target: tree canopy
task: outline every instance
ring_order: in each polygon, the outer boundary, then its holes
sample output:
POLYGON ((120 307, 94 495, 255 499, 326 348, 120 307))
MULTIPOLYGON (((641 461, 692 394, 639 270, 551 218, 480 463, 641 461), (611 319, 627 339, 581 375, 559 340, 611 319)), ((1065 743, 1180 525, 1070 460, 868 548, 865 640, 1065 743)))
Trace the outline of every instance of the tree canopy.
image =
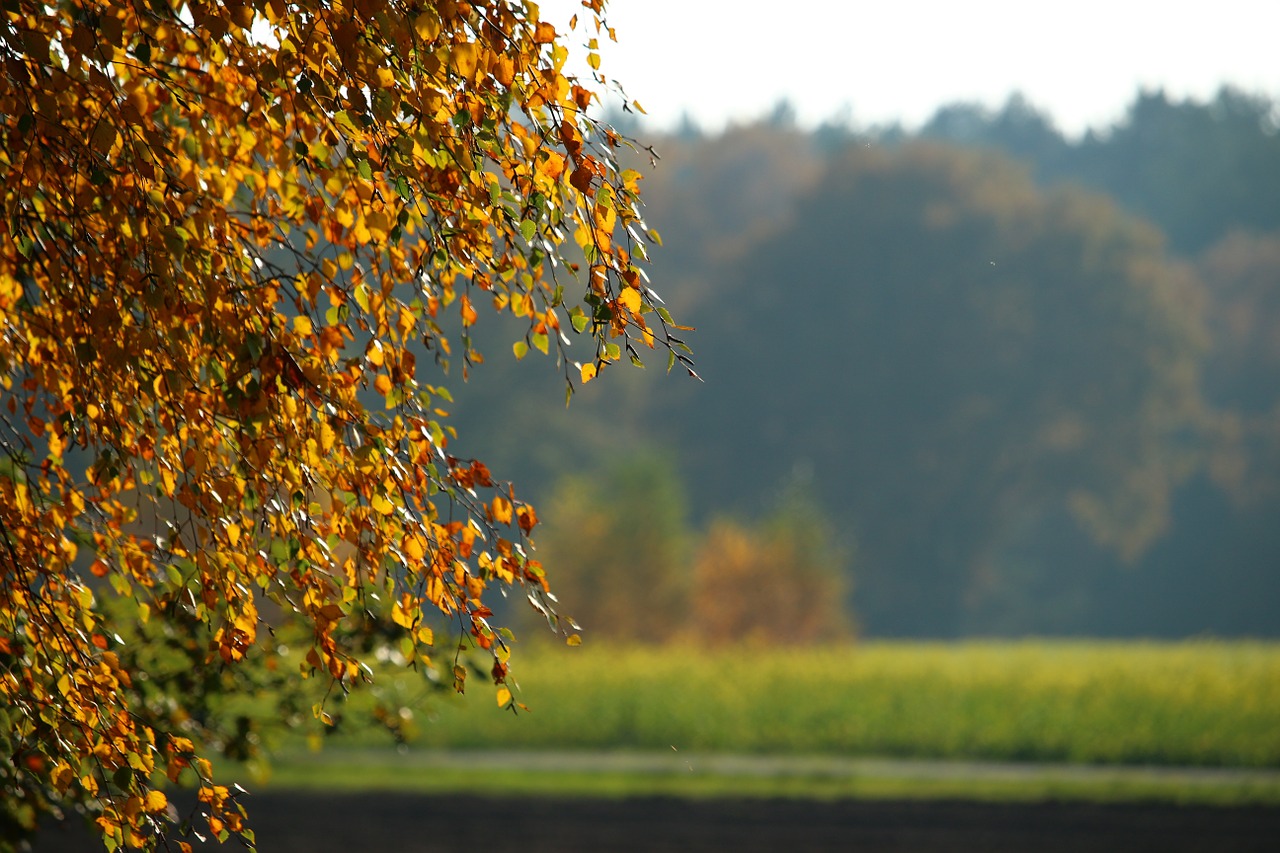
MULTIPOLYGON (((199 663, 228 670, 269 654, 272 622, 295 617, 307 627, 304 672, 349 688, 371 674, 346 635, 373 621, 398 631, 416 665, 433 666, 437 642, 425 615, 436 611, 490 655, 499 704, 509 704, 509 640, 491 623, 487 595, 494 586, 516 586, 553 619, 544 571, 529 550, 538 515, 480 461, 453 455, 440 374, 451 366, 464 377, 485 359, 472 333, 486 305, 522 323, 513 351, 555 355, 570 392, 614 362, 665 346, 669 365, 691 363, 641 268, 652 234, 639 216, 638 171, 621 167, 616 154, 631 142, 589 115, 609 81, 599 71, 598 40, 614 37, 600 0, 557 28, 529 1, 368 2, 364 0, 155 0, 13 0, 0 25, 0 160, 4 173, 0 242, 0 739, 13 760, 0 781, 8 815, 29 830, 41 810, 80 805, 95 816, 107 847, 154 847, 171 817, 164 779, 196 783, 205 832, 254 841, 233 790, 213 779, 191 695, 171 694, 162 710, 148 701, 147 675, 122 662, 134 652, 121 625, 176 624, 199 663), (584 83, 564 71, 572 39, 582 39, 595 78, 584 83)), ((467 670, 455 665, 449 677, 462 691, 467 670)))
POLYGON ((852 609, 860 630, 872 636, 1073 634, 1087 636, 1274 636, 1280 623, 1260 592, 1277 590, 1277 412, 1275 245, 1280 209, 1259 162, 1278 154, 1274 99, 1224 92, 1202 103, 1139 94, 1120 122, 1072 141, 1055 130, 1051 117, 1016 98, 996 114, 974 107, 946 107, 921 134, 833 125, 812 132, 760 122, 709 134, 659 137, 663 163, 645 183, 646 211, 666 237, 650 272, 675 288, 671 308, 697 327, 704 385, 664 382, 634 370, 576 396, 572 423, 551 424, 561 409, 537 363, 506 360, 512 375, 463 389, 453 417, 470 441, 484 434, 491 446, 511 418, 534 418, 549 428, 538 441, 506 447, 502 468, 532 486, 555 482, 567 459, 609 470, 620 446, 655 446, 676 459, 695 532, 717 517, 761 519, 795 463, 812 463, 812 497, 841 535, 858 544, 852 609), (1170 164, 1161 180, 1111 184, 1110 174, 1131 174, 1134 160, 1170 164), (1193 139, 1161 129, 1171 111, 1202 130, 1193 139), (1219 150, 1259 152, 1257 157, 1220 157, 1219 150))
POLYGON ((1051 540, 1046 531, 1072 525, 1123 559, 1138 557, 1169 528, 1171 498, 1193 469, 1207 428, 1196 382, 1205 344, 1198 283, 1188 266, 1169 257, 1156 230, 1122 212, 1104 197, 1073 189, 1040 190, 1021 167, 996 155, 915 142, 895 147, 854 145, 830 157, 819 180, 795 200, 795 214, 756 241, 712 281, 716 298, 694 307, 707 386, 665 427, 684 451, 692 503, 706 506, 730 496, 770 494, 798 464, 816 469, 811 496, 857 544, 858 622, 872 633, 950 636, 984 627, 967 621, 989 589, 1012 587, 1007 572, 1027 545, 1051 540))

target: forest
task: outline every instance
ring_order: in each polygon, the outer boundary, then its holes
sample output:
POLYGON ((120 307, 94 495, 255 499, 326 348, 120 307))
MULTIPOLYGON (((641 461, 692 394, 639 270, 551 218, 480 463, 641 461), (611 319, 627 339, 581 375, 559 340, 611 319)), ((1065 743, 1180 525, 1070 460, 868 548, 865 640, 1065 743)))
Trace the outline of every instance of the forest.
POLYGON ((785 103, 760 122, 707 135, 691 119, 676 133, 654 139, 632 127, 662 158, 644 179, 646 224, 661 234, 650 274, 683 324, 701 382, 650 367, 616 372, 611 383, 580 385, 566 410, 558 371, 543 358, 514 358, 510 334, 480 339, 486 382, 450 383, 459 435, 487 449, 495 472, 529 486, 547 524, 537 543, 563 607, 592 636, 608 639, 805 642, 846 636, 940 638, 999 636, 1275 637, 1280 630, 1280 330, 1280 103, 1226 87, 1206 103, 1141 92, 1116 124, 1069 139, 1035 106, 1015 95, 999 110, 952 104, 920 128, 796 127, 785 103), (512 424, 539 424, 514 442, 512 424))

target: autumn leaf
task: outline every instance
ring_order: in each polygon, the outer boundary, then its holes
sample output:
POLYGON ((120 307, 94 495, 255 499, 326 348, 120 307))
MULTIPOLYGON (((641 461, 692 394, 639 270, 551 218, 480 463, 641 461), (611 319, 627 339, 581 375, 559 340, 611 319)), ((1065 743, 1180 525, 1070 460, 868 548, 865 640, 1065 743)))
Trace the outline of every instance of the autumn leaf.
POLYGON ((641 300, 639 291, 633 288, 628 287, 623 289, 619 295, 619 302, 628 310, 634 313, 639 313, 641 306, 641 300))

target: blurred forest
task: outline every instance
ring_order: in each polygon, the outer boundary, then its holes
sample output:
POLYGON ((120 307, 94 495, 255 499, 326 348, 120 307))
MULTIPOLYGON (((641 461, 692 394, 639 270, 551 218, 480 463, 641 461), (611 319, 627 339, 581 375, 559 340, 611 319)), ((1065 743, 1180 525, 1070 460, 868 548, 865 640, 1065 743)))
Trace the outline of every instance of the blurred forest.
POLYGON ((663 374, 663 357, 580 388, 565 411, 559 371, 546 360, 489 347, 482 381, 453 389, 462 453, 483 450, 492 467, 542 502, 547 527, 538 540, 563 604, 591 637, 650 641, 673 636, 800 643, 856 633, 875 637, 1280 635, 1280 103, 1226 88, 1207 104, 1140 93, 1119 123, 1072 140, 1020 96, 996 111, 965 105, 944 107, 921 129, 796 128, 785 105, 758 123, 704 136, 692 125, 652 142, 663 159, 646 177, 647 222, 663 235, 650 274, 678 320, 697 328, 688 336, 704 383, 663 374), (512 425, 528 424, 527 440, 512 441, 512 425))

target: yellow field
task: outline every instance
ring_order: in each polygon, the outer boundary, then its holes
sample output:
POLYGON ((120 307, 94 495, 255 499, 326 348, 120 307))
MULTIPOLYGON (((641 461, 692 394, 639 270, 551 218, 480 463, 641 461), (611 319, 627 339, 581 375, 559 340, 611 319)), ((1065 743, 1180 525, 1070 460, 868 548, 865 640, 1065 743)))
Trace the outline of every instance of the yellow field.
POLYGON ((515 718, 496 709, 491 689, 475 683, 459 702, 435 701, 416 745, 435 748, 636 750, 673 749, 712 753, 787 753, 1032 761, 1258 767, 1280 767, 1280 644, 1242 642, 1124 643, 1030 641, 950 644, 870 643, 829 650, 733 649, 714 651, 689 646, 648 649, 598 647, 526 649, 514 658, 519 699, 534 710, 515 718))

